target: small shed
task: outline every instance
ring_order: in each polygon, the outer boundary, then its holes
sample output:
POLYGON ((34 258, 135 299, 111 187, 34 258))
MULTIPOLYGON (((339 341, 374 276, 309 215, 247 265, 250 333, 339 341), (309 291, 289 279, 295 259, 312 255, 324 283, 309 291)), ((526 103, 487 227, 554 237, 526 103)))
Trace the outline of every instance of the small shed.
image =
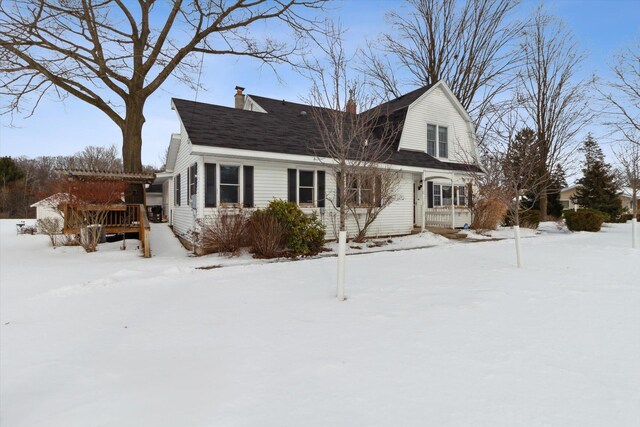
POLYGON ((68 199, 68 193, 56 193, 33 204, 30 206, 36 208, 36 220, 49 219, 60 219, 60 231, 62 231, 64 214, 57 208, 62 204, 66 203, 68 199))

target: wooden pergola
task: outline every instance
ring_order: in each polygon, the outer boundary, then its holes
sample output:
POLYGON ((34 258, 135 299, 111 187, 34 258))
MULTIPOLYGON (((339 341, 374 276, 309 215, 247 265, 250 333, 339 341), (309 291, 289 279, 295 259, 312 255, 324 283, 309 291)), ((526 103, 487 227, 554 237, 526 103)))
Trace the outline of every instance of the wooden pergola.
MULTIPOLYGON (((143 194, 137 194, 132 198, 142 200, 144 203, 117 203, 109 205, 105 217, 104 223, 100 224, 104 228, 106 233, 137 233, 142 244, 142 249, 145 257, 150 257, 150 248, 149 239, 150 225, 146 211, 146 197, 145 184, 151 184, 155 179, 155 173, 129 173, 118 171, 103 171, 79 169, 57 171, 62 175, 66 176, 69 181, 81 181, 86 182, 101 181, 124 182, 134 189, 141 188, 143 194)), ((93 206, 88 205, 81 208, 67 204, 63 206, 64 220, 63 233, 68 234, 79 234, 82 226, 87 224, 93 206)))

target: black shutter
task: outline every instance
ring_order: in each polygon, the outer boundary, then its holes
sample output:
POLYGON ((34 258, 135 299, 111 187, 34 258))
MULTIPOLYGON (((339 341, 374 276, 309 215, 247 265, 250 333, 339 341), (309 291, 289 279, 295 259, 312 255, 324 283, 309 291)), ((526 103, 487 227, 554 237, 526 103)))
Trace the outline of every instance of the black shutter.
POLYGON ((243 185, 244 189, 243 194, 243 203, 244 207, 249 207, 249 208, 254 206, 254 170, 253 166, 243 166, 243 185))
POLYGON ((429 181, 427 183, 427 194, 428 208, 433 208, 434 204, 433 184, 433 182, 429 181))
POLYGON ((340 207, 340 188, 341 176, 340 172, 336 172, 336 195, 335 199, 336 203, 336 207, 340 207))
POLYGON ((317 171, 317 188, 318 186, 317 195, 317 205, 320 209, 325 207, 325 172, 323 171, 317 171))
POLYGON ((297 169, 288 169, 288 201, 291 202, 297 203, 297 199, 296 195, 297 191, 297 169))
POLYGON ((216 164, 206 163, 205 166, 205 207, 216 207, 216 192, 217 188, 216 183, 216 164))
POLYGON ((175 205, 180 206, 181 204, 181 176, 179 173, 176 177, 175 184, 175 202, 174 200, 175 205))
POLYGON ((374 187, 375 185, 374 191, 375 199, 374 201, 377 207, 381 207, 382 205, 382 177, 380 176, 375 176, 374 187))

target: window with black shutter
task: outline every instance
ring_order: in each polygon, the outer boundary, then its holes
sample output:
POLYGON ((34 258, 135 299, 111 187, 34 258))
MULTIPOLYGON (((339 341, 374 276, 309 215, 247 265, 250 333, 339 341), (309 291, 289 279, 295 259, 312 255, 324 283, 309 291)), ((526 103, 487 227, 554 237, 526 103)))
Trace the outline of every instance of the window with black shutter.
POLYGON ((253 166, 243 166, 243 203, 244 207, 254 207, 254 170, 253 166))
POLYGON ((317 201, 317 205, 320 209, 325 207, 325 172, 323 171, 317 171, 317 186, 318 190, 317 201))
POLYGON ((205 166, 205 207, 216 207, 217 190, 216 177, 216 164, 207 163, 205 166))
POLYGON ((298 204, 307 206, 313 206, 314 200, 315 185, 314 180, 314 171, 306 171, 300 170, 299 173, 298 200, 298 204))
POLYGON ((234 166, 220 165, 220 204, 238 204, 240 199, 240 183, 239 176, 240 178, 239 166, 234 166))
POLYGON ((181 176, 182 175, 178 174, 175 179, 175 186, 174 203, 177 207, 181 205, 181 176))
POLYGON ((291 202, 297 203, 297 169, 288 169, 288 201, 291 202))

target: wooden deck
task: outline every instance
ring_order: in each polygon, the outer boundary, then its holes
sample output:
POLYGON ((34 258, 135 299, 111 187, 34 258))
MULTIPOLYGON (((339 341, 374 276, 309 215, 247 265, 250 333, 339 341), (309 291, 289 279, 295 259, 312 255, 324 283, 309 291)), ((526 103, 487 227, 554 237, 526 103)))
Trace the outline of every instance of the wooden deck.
POLYGON ((96 223, 104 227, 106 233, 137 233, 141 242, 144 257, 150 257, 150 248, 149 241, 150 225, 145 208, 143 204, 119 204, 115 205, 111 205, 104 214, 96 215, 96 208, 89 206, 81 208, 73 207, 68 205, 64 207, 64 223, 63 234, 80 234, 81 227, 96 223))

